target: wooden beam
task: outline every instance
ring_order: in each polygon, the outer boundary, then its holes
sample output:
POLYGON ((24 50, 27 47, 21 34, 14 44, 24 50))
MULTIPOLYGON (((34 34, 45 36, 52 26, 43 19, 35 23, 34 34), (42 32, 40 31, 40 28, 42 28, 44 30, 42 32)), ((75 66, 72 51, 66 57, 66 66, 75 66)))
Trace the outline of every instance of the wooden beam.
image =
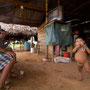
POLYGON ((45 8, 40 7, 26 3, 19 2, 10 0, 0 0, 0 2, 7 3, 18 6, 22 6, 30 9, 36 11, 40 12, 44 12, 45 10, 45 8))
POLYGON ((12 18, 12 20, 15 18, 24 19, 22 20, 27 21, 31 23, 32 24, 30 21, 35 21, 34 25, 35 24, 40 24, 37 22, 35 22, 40 20, 33 20, 24 18, 13 16, 8 15, 4 15, 2 16, 12 18))
POLYGON ((23 25, 27 25, 32 27, 36 27, 41 26, 37 23, 27 23, 29 24, 25 23, 21 23, 17 22, 19 23, 15 22, 11 22, 7 20, 8 21, 4 20, 0 20, 0 22, 1 22, 9 24, 14 24, 23 25))
POLYGON ((12 8, 12 9, 2 14, 0 14, 1 15, 13 18, 23 19, 24 20, 34 22, 39 22, 41 20, 34 20, 22 17, 16 16, 15 15, 15 10, 16 12, 17 8, 12 8), (7 13, 12 12, 13 12, 13 15, 10 15, 7 13))
POLYGON ((78 7, 74 9, 71 13, 72 14, 76 11, 80 9, 85 6, 90 4, 90 1, 88 1, 82 4, 78 7))
POLYGON ((1 14, 0 12, 0 16, 1 15, 8 13, 14 9, 14 8, 9 9, 11 10, 5 11, 3 13, 3 10, 1 14))
POLYGON ((9 5, 1 5, 0 8, 5 7, 11 6, 9 5))
POLYGON ((28 19, 21 17, 8 15, 6 14, 2 16, 4 16, 14 18, 23 19, 24 20, 33 22, 33 21, 37 22, 41 20, 34 20, 30 19, 26 18, 28 19))
MULTIPOLYGON (((41 24, 37 22, 37 23, 36 22, 33 22, 34 23, 30 22, 30 20, 27 19, 27 20, 26 19, 22 19, 28 21, 25 23, 25 22, 21 22, 21 21, 19 22, 14 21, 14 19, 19 17, 13 17, 13 18, 10 16, 9 15, 3 15, 4 18, 7 17, 7 18, 10 18, 8 20, 2 20, 0 19, 0 22, 5 22, 5 23, 20 24, 20 25, 30 25, 30 26, 35 26, 35 27, 38 27, 41 24), (11 20, 13 20, 12 22, 11 20), (12 18, 12 19, 11 18, 12 18)), ((2 15, 1 18, 2 18, 2 15)), ((20 19, 20 18, 19 19, 20 19)))

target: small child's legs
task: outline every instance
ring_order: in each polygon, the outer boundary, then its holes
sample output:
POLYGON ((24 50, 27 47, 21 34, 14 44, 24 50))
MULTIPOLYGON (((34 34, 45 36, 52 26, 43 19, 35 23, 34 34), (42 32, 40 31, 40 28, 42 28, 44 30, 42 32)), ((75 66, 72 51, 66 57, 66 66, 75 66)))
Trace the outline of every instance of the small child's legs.
POLYGON ((8 75, 10 72, 14 64, 15 60, 13 59, 10 63, 6 65, 2 71, 2 74, 0 78, 0 88, 2 88, 8 75))
POLYGON ((90 73, 90 66, 88 62, 88 59, 84 65, 85 68, 88 73, 90 73))
POLYGON ((82 73, 83 67, 84 65, 80 63, 77 62, 78 70, 79 74, 78 72, 79 77, 78 78, 80 81, 83 80, 83 76, 82 73))

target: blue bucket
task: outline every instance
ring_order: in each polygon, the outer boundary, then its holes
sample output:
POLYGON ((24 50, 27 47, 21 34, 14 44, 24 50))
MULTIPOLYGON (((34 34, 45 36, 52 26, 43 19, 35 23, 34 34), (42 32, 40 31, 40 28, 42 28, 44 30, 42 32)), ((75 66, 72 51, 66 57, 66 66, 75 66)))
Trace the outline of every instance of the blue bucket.
POLYGON ((24 44, 24 50, 30 50, 30 42, 25 41, 24 44))

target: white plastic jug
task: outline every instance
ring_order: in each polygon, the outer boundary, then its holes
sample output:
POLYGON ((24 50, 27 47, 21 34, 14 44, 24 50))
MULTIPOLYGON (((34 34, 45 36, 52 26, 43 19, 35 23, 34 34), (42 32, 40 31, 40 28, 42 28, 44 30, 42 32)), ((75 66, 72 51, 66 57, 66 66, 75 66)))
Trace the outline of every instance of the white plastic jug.
POLYGON ((35 49, 33 48, 32 47, 30 52, 32 53, 35 53, 35 49))

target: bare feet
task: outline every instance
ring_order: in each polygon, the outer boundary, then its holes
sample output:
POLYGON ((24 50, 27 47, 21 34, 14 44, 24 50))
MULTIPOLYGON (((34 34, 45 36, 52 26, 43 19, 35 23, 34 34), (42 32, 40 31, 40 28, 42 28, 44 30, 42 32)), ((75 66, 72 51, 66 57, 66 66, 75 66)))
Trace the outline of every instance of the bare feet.
POLYGON ((79 73, 78 78, 79 81, 82 81, 83 79, 82 73, 79 73))
POLYGON ((0 80, 0 90, 4 90, 4 82, 3 84, 0 80))
POLYGON ((83 78, 78 78, 79 81, 83 81, 83 78))
POLYGON ((4 90, 4 86, 2 85, 0 85, 0 90, 4 90))

